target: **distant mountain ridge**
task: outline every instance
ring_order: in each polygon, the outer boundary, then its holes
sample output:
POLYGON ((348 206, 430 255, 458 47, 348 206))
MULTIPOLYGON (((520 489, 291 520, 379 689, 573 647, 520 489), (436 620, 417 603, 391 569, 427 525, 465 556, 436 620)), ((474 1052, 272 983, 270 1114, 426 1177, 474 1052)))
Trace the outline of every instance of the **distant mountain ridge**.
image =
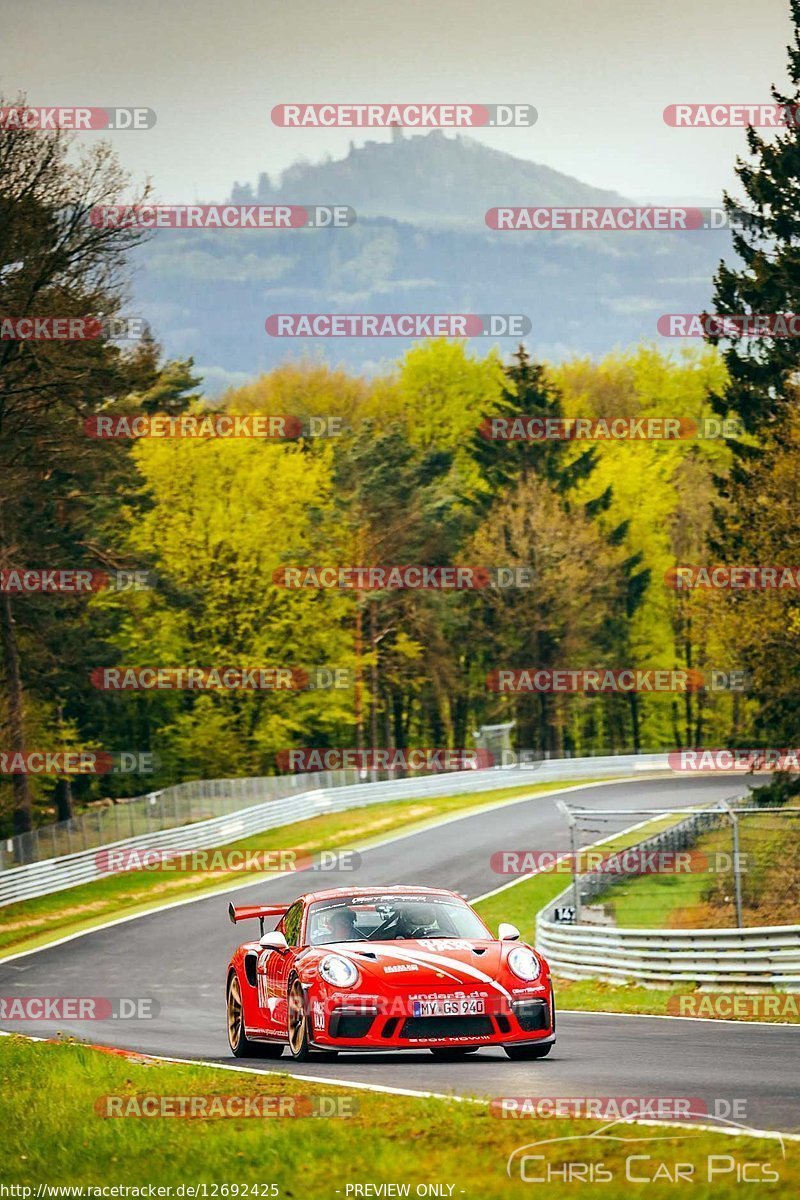
POLYGON ((497 205, 619 205, 626 199, 615 192, 597 188, 550 168, 489 147, 465 135, 448 137, 440 130, 407 138, 398 129, 389 143, 370 140, 358 148, 353 142, 347 157, 313 164, 300 162, 285 171, 277 182, 264 172, 255 186, 235 183, 230 199, 235 203, 338 203, 351 205, 359 216, 388 218, 428 225, 481 225, 486 210, 497 205))
MULTIPOLYGON (((485 210, 500 205, 616 205, 634 202, 614 192, 596 188, 551 169, 492 149, 466 137, 434 133, 353 147, 344 159, 293 166, 274 182, 264 173, 255 186, 235 184, 232 202, 347 204, 358 216, 352 227, 326 230, 160 230, 137 250, 136 309, 150 320, 170 355, 193 356, 211 394, 289 359, 312 355, 366 374, 383 369, 409 349, 408 340, 384 338, 278 338, 265 333, 265 318, 278 313, 468 313, 525 315, 533 325, 525 341, 534 356, 555 361, 574 354, 597 354, 644 339, 658 340, 657 318, 662 314, 702 312, 710 305, 712 276, 721 256, 732 260, 730 236, 722 231, 664 232, 495 232, 485 226, 485 210)), ((470 341, 476 353, 485 353, 495 342, 489 338, 470 341)), ((503 354, 514 349, 512 338, 499 341, 503 354)), ((665 350, 681 344, 663 339, 665 350)))

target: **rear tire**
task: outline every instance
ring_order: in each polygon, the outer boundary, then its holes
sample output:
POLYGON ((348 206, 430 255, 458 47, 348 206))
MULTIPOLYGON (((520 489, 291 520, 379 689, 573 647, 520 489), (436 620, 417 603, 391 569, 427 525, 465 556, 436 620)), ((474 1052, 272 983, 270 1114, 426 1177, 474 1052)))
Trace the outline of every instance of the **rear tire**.
POLYGON ((246 1036, 244 1026, 241 986, 237 975, 233 972, 228 980, 227 997, 227 1021, 229 1045, 234 1056, 239 1058, 246 1057, 279 1058, 283 1052, 283 1044, 276 1042, 254 1042, 246 1036))
POLYGON ((525 1060, 532 1060, 545 1058, 550 1053, 553 1043, 543 1045, 519 1046, 503 1046, 505 1053, 509 1059, 516 1061, 525 1060))

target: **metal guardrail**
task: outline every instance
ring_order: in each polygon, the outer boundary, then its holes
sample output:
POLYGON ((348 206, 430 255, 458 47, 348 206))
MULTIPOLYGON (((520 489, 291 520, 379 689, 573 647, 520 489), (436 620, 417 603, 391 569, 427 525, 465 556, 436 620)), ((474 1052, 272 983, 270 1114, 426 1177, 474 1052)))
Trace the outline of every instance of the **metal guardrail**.
MULTIPOLYGON (((469 794, 532 783, 567 781, 588 777, 626 777, 642 771, 669 771, 667 754, 546 760, 524 768, 510 767, 447 773, 402 780, 352 783, 353 772, 326 773, 331 782, 319 787, 322 776, 296 776, 306 789, 187 825, 107 842, 89 849, 0 871, 0 906, 73 887, 108 875, 103 853, 116 848, 205 849, 231 844, 249 836, 329 812, 406 799, 432 798, 456 794, 469 794)), ((268 785, 287 777, 269 777, 263 780, 206 781, 205 787, 219 789, 221 801, 229 787, 268 785)))
POLYGON ((668 929, 652 930, 562 925, 549 920, 538 914, 536 944, 554 972, 570 979, 593 978, 616 983, 629 981, 659 983, 682 982, 721 985, 772 986, 781 989, 792 989, 800 985, 800 926, 757 927, 738 929, 676 931, 668 929))
MULTIPOLYGON (((232 812, 264 802, 322 787, 331 787, 364 782, 368 774, 346 769, 306 773, 210 780, 192 780, 158 789, 142 796, 103 801, 65 821, 42 825, 27 832, 0 839, 0 871, 12 866, 25 865, 107 845, 145 833, 149 836, 162 829, 173 828, 232 812)), ((369 771, 369 781, 397 780, 397 774, 369 771)), ((593 753, 592 758, 632 757, 623 751, 609 752, 593 753)), ((545 754, 541 760, 526 761, 523 769, 535 769, 552 760, 545 754)), ((495 761, 495 767, 517 765, 517 761, 495 761)), ((645 758, 650 753, 639 750, 638 757, 645 758)))
POLYGON ((235 811, 265 801, 298 794, 317 787, 330 787, 358 782, 358 774, 352 770, 264 777, 246 777, 227 780, 193 780, 163 788, 142 796, 98 804, 66 821, 39 826, 28 832, 0 840, 0 871, 13 866, 25 865, 107 845, 142 834, 150 836, 164 829, 175 828, 235 811))
MULTIPOLYGON (((800 986, 800 925, 690 930, 633 928, 556 922, 553 915, 557 907, 570 906, 575 894, 575 880, 536 915, 536 944, 554 972, 568 979, 592 978, 607 982, 680 983, 721 986, 769 986, 784 990, 800 986)), ((690 845, 696 836, 717 823, 709 812, 696 815, 627 849, 680 849, 690 845)), ((613 887, 613 879, 600 873, 580 876, 577 882, 581 894, 591 899, 613 887)))

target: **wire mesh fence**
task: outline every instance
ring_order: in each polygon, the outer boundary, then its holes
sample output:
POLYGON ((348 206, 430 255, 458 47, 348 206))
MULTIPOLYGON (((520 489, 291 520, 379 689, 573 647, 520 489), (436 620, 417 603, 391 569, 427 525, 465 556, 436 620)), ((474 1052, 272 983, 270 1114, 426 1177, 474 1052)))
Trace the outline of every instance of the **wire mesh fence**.
MULTIPOLYGON (((0 870, 50 859, 110 844, 131 837, 149 834, 229 814, 258 803, 318 788, 327 788, 402 778, 406 775, 428 775, 427 771, 406 772, 398 771, 342 769, 272 776, 190 781, 166 787, 136 798, 109 800, 93 806, 69 820, 40 826, 26 833, 14 835, 0 840, 0 870)), ((517 768, 523 783, 526 774, 555 761, 572 761, 573 755, 553 756, 543 751, 532 756, 497 752, 493 765, 483 769, 492 772, 517 768)), ((619 749, 595 751, 590 758, 651 757, 659 752, 619 749)), ((471 771, 452 771, 451 775, 471 776, 471 771)))
POLYGON ((93 807, 70 820, 41 826, 29 832, 5 839, 0 848, 0 870, 96 848, 129 838, 187 825, 236 812, 251 805, 319 788, 341 786, 358 782, 358 771, 344 770, 317 773, 263 777, 189 781, 128 800, 108 801, 106 805, 93 807))
POLYGON ((779 805, 736 799, 713 807, 690 811, 650 810, 631 831, 631 811, 589 810, 561 804, 570 825, 572 849, 567 864, 572 886, 553 910, 554 919, 565 923, 637 929, 718 929, 800 924, 800 805, 796 802, 779 805), (580 850, 601 840, 607 844, 580 850))

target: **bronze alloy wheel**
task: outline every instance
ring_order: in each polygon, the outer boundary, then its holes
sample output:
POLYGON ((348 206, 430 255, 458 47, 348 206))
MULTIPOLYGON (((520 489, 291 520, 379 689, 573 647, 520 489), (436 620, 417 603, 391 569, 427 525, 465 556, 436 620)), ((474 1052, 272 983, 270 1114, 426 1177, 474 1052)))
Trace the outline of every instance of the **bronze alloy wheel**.
POLYGON ((229 1043, 232 1051, 235 1055, 241 1050, 244 1032, 241 990, 238 977, 234 974, 231 978, 228 990, 227 1009, 227 1019, 229 1043))
POLYGON ((308 1054, 308 1026, 304 992, 299 980, 295 979, 290 988, 288 998, 288 1034, 290 1050, 294 1058, 305 1058, 308 1054))
POLYGON ((277 1058, 283 1054, 284 1041, 260 1039, 253 1041, 246 1034, 244 1020, 244 1011, 241 981, 235 973, 231 973, 227 993, 227 1025, 230 1048, 236 1058, 246 1057, 277 1058))

